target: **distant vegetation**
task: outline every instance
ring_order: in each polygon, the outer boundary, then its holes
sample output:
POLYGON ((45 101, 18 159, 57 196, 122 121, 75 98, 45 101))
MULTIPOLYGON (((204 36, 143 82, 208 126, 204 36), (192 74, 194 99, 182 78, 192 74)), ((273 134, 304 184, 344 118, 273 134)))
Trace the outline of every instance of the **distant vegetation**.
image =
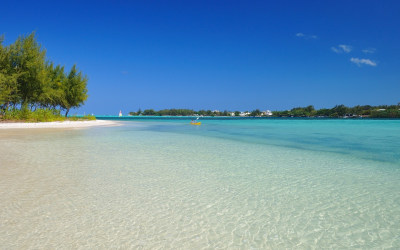
POLYGON ((85 115, 83 116, 72 116, 68 117, 68 120, 74 121, 83 120, 96 120, 96 117, 93 115, 85 115))
POLYGON ((283 111, 262 111, 258 109, 251 111, 235 111, 201 110, 197 111, 189 109, 165 109, 157 111, 151 109, 147 109, 143 111, 139 109, 137 112, 130 112, 129 115, 158 116, 240 116, 259 117, 263 116, 276 117, 319 117, 342 118, 355 118, 359 117, 382 118, 400 118, 400 103, 397 105, 387 105, 373 106, 367 105, 361 106, 347 107, 344 105, 337 105, 329 110, 325 108, 317 110, 312 105, 305 107, 298 107, 283 111))
POLYGON ((313 106, 301 107, 294 108, 290 110, 284 111, 277 111, 273 112, 273 115, 279 117, 329 117, 336 118, 349 117, 347 118, 356 117, 384 118, 400 118, 400 103, 397 105, 386 105, 374 106, 366 105, 362 106, 358 105, 353 107, 347 107, 344 105, 337 105, 330 109, 322 109, 316 110, 313 106))
POLYGON ((13 43, 7 46, 3 45, 4 37, 0 37, 0 119, 15 120, 38 121, 47 121, 62 120, 61 112, 65 111, 66 118, 71 108, 75 108, 80 106, 87 100, 87 77, 74 66, 66 73, 64 66, 56 65, 46 58, 46 50, 36 41, 35 32, 27 36, 21 36, 13 43))

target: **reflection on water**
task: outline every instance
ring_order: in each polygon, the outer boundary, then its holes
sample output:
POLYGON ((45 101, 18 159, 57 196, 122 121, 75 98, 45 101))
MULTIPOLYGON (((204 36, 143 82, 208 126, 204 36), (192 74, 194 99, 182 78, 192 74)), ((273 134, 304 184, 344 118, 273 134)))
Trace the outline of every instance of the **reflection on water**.
POLYGON ((232 123, 213 121, 198 128, 175 121, 170 123, 158 122, 127 123, 124 127, 94 128, 86 130, 24 130, 0 132, 0 146, 2 150, 0 157, 0 241, 5 249, 28 248, 106 248, 115 247, 187 249, 214 248, 274 249, 279 248, 400 248, 400 242, 400 164, 391 158, 397 152, 393 144, 388 146, 391 159, 381 161, 376 155, 369 160, 365 152, 391 140, 382 131, 394 131, 393 125, 381 125, 381 132, 361 143, 361 137, 371 129, 367 126, 356 129, 342 124, 337 124, 345 137, 335 135, 335 129, 326 124, 310 127, 303 124, 292 124, 232 123), (349 138, 350 153, 344 155, 345 149, 345 138, 349 138))

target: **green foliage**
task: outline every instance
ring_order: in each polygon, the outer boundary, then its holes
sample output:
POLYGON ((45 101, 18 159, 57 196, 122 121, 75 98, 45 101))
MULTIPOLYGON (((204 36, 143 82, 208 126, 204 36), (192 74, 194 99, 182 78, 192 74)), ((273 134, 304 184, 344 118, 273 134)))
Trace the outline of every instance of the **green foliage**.
POLYGON ((59 65, 56 66, 52 63, 46 63, 46 69, 47 73, 45 81, 43 83, 40 95, 39 96, 39 102, 42 106, 55 108, 59 106, 65 102, 65 93, 63 88, 65 84, 66 80, 66 76, 64 72, 64 67, 59 65))
POLYGON ((87 92, 86 86, 88 81, 87 77, 82 75, 82 73, 77 70, 75 64, 70 71, 63 84, 62 88, 64 92, 64 99, 60 106, 66 110, 66 118, 68 113, 71 108, 81 106, 88 97, 87 92))
POLYGON ((82 117, 84 120, 96 120, 96 117, 93 115, 86 115, 82 117))
POLYGON ((250 113, 250 116, 254 116, 252 117, 256 116, 260 116, 261 115, 261 111, 258 109, 254 110, 250 113))
POLYGON ((346 106, 342 104, 343 105, 337 105, 332 109, 334 114, 337 114, 338 117, 341 117, 347 114, 350 110, 346 106))
POLYGON ((26 120, 32 120, 35 122, 43 122, 48 121, 46 122, 55 121, 62 121, 66 119, 62 116, 60 114, 57 110, 51 109, 37 109, 31 113, 31 118, 26 120))
POLYGON ((290 111, 274 111, 273 114, 273 116, 280 117, 287 117, 291 116, 290 111))
POLYGON ((46 109, 36 109, 35 111, 31 111, 30 109, 26 107, 22 107, 21 109, 12 108, 5 111, 3 116, 2 119, 7 120, 23 121, 32 122, 41 122, 62 121, 66 119, 62 116, 61 116, 58 110, 50 109, 44 108, 46 109))
POLYGON ((384 110, 375 110, 371 111, 371 117, 374 118, 400 118, 400 110, 398 109, 388 109, 384 110))
POLYGON ((145 115, 154 116, 155 115, 155 111, 152 109, 148 109, 144 110, 142 114, 145 115))
POLYGON ((6 47, 5 48, 2 44, 3 37, 0 40, 0 108, 3 107, 8 108, 11 102, 18 100, 18 89, 17 80, 20 74, 15 72, 15 70, 10 62, 11 62, 11 51, 10 46, 6 47))
POLYGON ((19 119, 22 120, 29 120, 31 118, 32 114, 31 110, 28 108, 28 104, 26 103, 25 102, 22 106, 21 110, 20 108, 19 119))
POLYGON ((20 120, 20 112, 22 112, 18 109, 11 108, 13 109, 8 109, 3 112, 3 114, 2 119, 7 120, 20 120))
POLYGON ((195 115, 195 111, 194 110, 186 109, 166 109, 158 111, 160 115, 165 116, 191 116, 195 115))
POLYGON ((68 117, 68 120, 72 121, 76 121, 80 120, 80 117, 78 117, 76 115, 68 117))
POLYGON ((352 117, 360 117, 383 118, 400 118, 400 105, 384 105, 374 106, 366 105, 362 106, 358 105, 353 107, 347 107, 344 105, 337 105, 330 109, 325 109, 315 110, 313 106, 293 108, 289 111, 277 111, 273 112, 274 116, 279 117, 329 117, 333 118, 352 117))
POLYGON ((192 116, 196 114, 194 110, 186 109, 165 109, 157 111, 156 111, 152 109, 147 109, 143 111, 141 111, 140 109, 136 112, 129 112, 129 115, 134 115, 161 116, 192 116))
POLYGON ((72 115, 74 116, 69 116, 67 119, 70 121, 74 121, 89 120, 96 120, 96 117, 93 115, 86 115, 82 116, 72 115))
POLYGON ((129 112, 129 115, 133 116, 136 115, 142 115, 143 113, 141 109, 139 108, 137 112, 129 112))
POLYGON ((9 63, 11 63, 12 73, 18 74, 17 81, 17 86, 20 102, 30 104, 37 103, 39 96, 42 84, 46 77, 45 62, 45 56, 46 52, 36 40, 35 34, 34 32, 27 36, 20 36, 14 43, 9 46, 9 63))
POLYGON ((317 116, 326 116, 326 117, 330 116, 331 112, 331 110, 329 109, 324 109, 326 108, 318 110, 317 110, 315 114, 317 116))
MULTIPOLYGON (((87 100, 87 77, 77 70, 75 64, 67 75, 65 72, 64 67, 59 65, 55 66, 52 62, 46 61, 46 51, 36 40, 35 32, 27 36, 21 36, 13 43, 7 46, 2 46, 3 37, 0 37, 0 114, 3 118, 9 116, 5 113, 14 113, 16 109, 20 109, 18 119, 36 119, 31 116, 33 110, 54 110, 58 109, 59 114, 61 110, 65 110, 67 115, 70 109, 81 106, 87 100)), ((35 112, 40 121, 49 115, 45 112, 35 112)))
MULTIPOLYGON (((273 117, 323 117, 340 118, 344 117, 349 118, 363 117, 380 118, 400 118, 400 103, 397 105, 386 105, 372 106, 368 105, 351 107, 347 107, 344 105, 337 105, 330 109, 325 108, 317 110, 311 105, 304 107, 297 107, 290 110, 280 111, 273 111, 273 117)), ((202 110, 196 111, 189 109, 167 109, 156 111, 152 109, 147 109, 141 112, 140 108, 138 112, 130 112, 131 115, 139 115, 137 114, 152 116, 156 115, 161 116, 169 115, 170 116, 192 116, 196 115, 205 116, 229 116, 232 111, 225 110, 222 112, 214 112, 210 110, 202 110)), ((251 112, 248 116, 258 117, 264 114, 258 109, 251 112)), ((235 116, 239 116, 241 112, 235 111, 235 116)))

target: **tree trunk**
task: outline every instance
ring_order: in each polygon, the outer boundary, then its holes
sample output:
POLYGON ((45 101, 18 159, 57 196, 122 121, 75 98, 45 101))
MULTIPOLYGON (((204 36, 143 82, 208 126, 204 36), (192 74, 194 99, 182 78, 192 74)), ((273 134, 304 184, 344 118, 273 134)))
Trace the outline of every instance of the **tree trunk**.
POLYGON ((70 109, 67 109, 66 112, 65 117, 67 117, 70 109))

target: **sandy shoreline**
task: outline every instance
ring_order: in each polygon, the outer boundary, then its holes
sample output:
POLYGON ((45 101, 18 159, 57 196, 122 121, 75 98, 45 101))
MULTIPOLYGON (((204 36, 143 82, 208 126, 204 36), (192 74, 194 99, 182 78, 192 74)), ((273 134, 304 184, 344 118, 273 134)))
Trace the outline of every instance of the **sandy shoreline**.
POLYGON ((73 121, 51 122, 29 123, 18 122, 6 123, 0 123, 0 129, 21 129, 42 128, 84 128, 96 126, 117 126, 120 124, 118 123, 113 121, 105 120, 95 120, 93 121, 73 121))

